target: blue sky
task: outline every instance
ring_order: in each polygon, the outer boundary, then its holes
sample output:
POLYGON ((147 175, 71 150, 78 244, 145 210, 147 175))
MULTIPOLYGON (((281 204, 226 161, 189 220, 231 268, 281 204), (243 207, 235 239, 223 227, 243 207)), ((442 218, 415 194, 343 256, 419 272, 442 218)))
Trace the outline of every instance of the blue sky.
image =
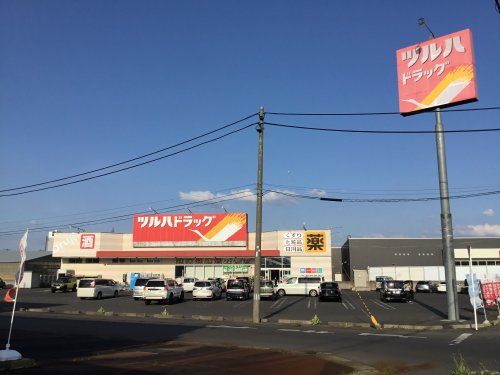
MULTIPOLYGON (((427 33, 417 25, 417 18, 424 16, 436 35, 443 35, 469 27, 473 32, 479 95, 479 101, 461 108, 499 106, 500 18, 492 1, 399 2, 266 1, 240 2, 90 1, 14 2, 1 0, 0 13, 0 189, 16 187, 83 172, 174 144, 257 111, 262 104, 267 111, 322 112, 397 111, 396 49, 427 39, 427 33)), ((66 224, 174 205, 256 186, 257 132, 251 128, 212 144, 143 167, 75 185, 23 195, 0 198, 0 232, 45 226, 69 230, 66 224)), ((316 133, 267 126, 265 133, 265 158, 264 181, 277 189, 309 195, 314 188, 344 198, 438 196, 434 135, 403 136, 316 133)), ((377 203, 329 203, 270 195, 264 205, 264 230, 302 228, 333 228, 334 244, 344 243, 346 236, 440 236, 439 202, 385 204, 377 203)), ((446 139, 450 193, 500 190, 499 133, 447 134, 446 139)), ((397 116, 312 118, 267 116, 268 121, 352 129, 432 130, 435 122, 432 113, 405 118, 397 116)), ((456 235, 500 235, 499 196, 457 200, 451 202, 456 235)), ((442 116, 446 129, 498 127, 500 111, 448 113, 442 116)), ((255 228, 255 203, 243 199, 222 203, 227 210, 248 212, 250 231, 255 228)), ((94 226, 82 226, 86 231, 131 231, 132 219, 94 226)), ((16 248, 20 235, 0 235, 0 249, 16 248)), ((43 248, 45 232, 32 232, 28 245, 31 250, 43 248)), ((222 211, 220 204, 192 209, 196 212, 222 211)))

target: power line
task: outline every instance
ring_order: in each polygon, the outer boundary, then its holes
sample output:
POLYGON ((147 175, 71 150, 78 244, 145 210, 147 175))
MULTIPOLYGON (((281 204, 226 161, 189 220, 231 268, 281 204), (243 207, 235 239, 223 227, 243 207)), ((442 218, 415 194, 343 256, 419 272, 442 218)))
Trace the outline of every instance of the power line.
MULTIPOLYGON (((157 209, 158 212, 169 210, 170 211, 177 211, 189 208, 194 208, 221 202, 225 202, 253 196, 257 193, 253 191, 240 191, 193 202, 169 206, 157 209)), ((139 212, 133 212, 125 214, 108 217, 92 220, 68 223, 63 223, 54 225, 30 228, 30 232, 36 232, 43 231, 70 226, 88 226, 120 221, 127 220, 137 214, 144 213, 144 211, 139 212)), ((21 230, 4 231, 0 233, 0 237, 21 233, 25 231, 25 229, 19 229, 21 230)), ((267 195, 268 191, 265 192, 267 195)))
MULTIPOLYGON (((268 189, 267 192, 272 192, 283 195, 297 198, 314 200, 327 201, 343 202, 350 203, 392 203, 415 202, 419 202, 436 201, 444 198, 439 197, 432 197, 410 198, 385 198, 363 199, 339 198, 333 198, 299 194, 284 192, 277 191, 268 189)), ((500 194, 500 190, 491 191, 485 192, 468 194, 454 195, 449 196, 449 199, 464 199, 483 196, 497 195, 500 194)))
POLYGON ((500 131, 500 128, 472 129, 446 130, 441 132, 437 132, 433 130, 410 131, 396 130, 393 131, 389 130, 371 130, 349 129, 324 128, 307 126, 286 124, 269 122, 265 122, 266 125, 285 128, 289 128, 305 130, 347 133, 377 134, 424 134, 447 133, 466 133, 489 132, 495 132, 500 131))
POLYGON ((170 146, 165 147, 161 149, 145 154, 120 162, 116 163, 92 170, 85 172, 80 173, 69 176, 46 181, 29 185, 0 190, 0 192, 6 192, 16 190, 20 190, 62 181, 90 174, 108 169, 125 164, 145 158, 180 146, 212 134, 218 132, 227 128, 233 126, 257 115, 257 113, 255 113, 228 124, 202 134, 191 138, 170 146))
MULTIPOLYGON (((81 217, 88 216, 92 214, 97 214, 107 212, 118 211, 135 207, 141 207, 149 206, 160 203, 177 201, 180 199, 178 198, 173 198, 147 202, 131 204, 118 207, 79 212, 68 214, 37 218, 21 220, 13 220, 0 222, 0 225, 5 224, 11 224, 10 227, 3 228, 5 232, 12 227, 19 227, 19 225, 25 226, 26 223, 32 221, 44 221, 47 219, 53 219, 75 217, 74 221, 77 217, 81 217)), ((247 184, 216 190, 215 189, 214 193, 220 193, 228 191, 235 191, 238 189, 247 188, 251 186, 255 186, 255 183, 247 184)), ((48 222, 38 223, 48 225, 51 220, 48 220, 48 222)), ((51 225, 58 225, 57 222, 51 225)))
POLYGON ((159 157, 129 166, 108 172, 89 177, 47 187, 34 189, 29 190, 25 191, 7 194, 1 194, 0 197, 12 196, 21 195, 34 192, 48 190, 77 183, 94 179, 113 174, 148 164, 170 157, 177 155, 182 153, 219 140, 228 136, 244 130, 256 124, 257 123, 252 123, 245 126, 211 139, 175 152, 159 157))
MULTIPOLYGON (((266 115, 292 116, 375 116, 398 115, 402 114, 399 112, 345 112, 323 113, 311 113, 289 112, 265 112, 266 115)), ((471 108, 467 109, 450 109, 441 111, 442 113, 447 112, 463 112, 480 111, 499 110, 500 106, 494 106, 492 107, 471 108)))

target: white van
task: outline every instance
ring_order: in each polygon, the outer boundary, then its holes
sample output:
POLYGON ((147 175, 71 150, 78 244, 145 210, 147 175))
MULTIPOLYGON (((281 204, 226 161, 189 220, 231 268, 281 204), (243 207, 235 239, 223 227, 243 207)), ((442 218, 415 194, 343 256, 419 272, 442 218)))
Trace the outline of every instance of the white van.
POLYGON ((314 277, 310 276, 308 277, 294 277, 288 278, 285 283, 279 283, 277 287, 276 287, 278 295, 281 297, 287 295, 308 295, 315 298, 318 294, 321 282, 321 277, 314 277))
POLYGON ((110 279, 88 278, 84 278, 79 281, 77 292, 77 296, 81 299, 89 298, 93 298, 100 299, 104 297, 117 297, 119 294, 119 285, 115 281, 110 279))

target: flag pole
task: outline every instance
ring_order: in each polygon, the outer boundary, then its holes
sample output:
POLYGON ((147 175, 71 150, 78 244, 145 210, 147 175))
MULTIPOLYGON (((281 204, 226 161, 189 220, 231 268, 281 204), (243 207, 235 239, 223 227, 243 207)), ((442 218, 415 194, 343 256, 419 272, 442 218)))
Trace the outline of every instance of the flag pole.
POLYGON ((477 313, 475 299, 475 288, 474 275, 472 271, 472 264, 471 249, 471 245, 467 247, 469 259, 469 269, 470 279, 471 281, 469 287, 472 287, 472 295, 474 299, 472 304, 474 313, 475 328, 476 332, 478 330, 477 313))
POLYGON ((22 356, 18 351, 10 349, 10 343, 15 312, 20 284, 23 276, 24 263, 26 258, 26 251, 28 232, 28 228, 25 233, 21 239, 19 245, 20 258, 20 262, 18 274, 15 281, 15 287, 16 295, 14 300, 10 323, 8 338, 5 348, 5 350, 0 350, 0 362, 20 360, 22 356))

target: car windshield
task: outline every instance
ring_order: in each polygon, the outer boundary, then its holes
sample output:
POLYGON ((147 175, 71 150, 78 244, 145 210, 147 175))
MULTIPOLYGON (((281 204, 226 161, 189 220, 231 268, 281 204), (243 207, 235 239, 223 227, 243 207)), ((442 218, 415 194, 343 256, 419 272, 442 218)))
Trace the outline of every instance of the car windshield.
POLYGON ((135 285, 136 286, 142 286, 146 285, 149 279, 140 278, 136 280, 135 285))
POLYGON ((211 285, 211 283, 209 282, 199 281, 194 284, 195 287, 210 287, 211 285))
POLYGON ((398 289, 403 288, 403 282, 401 281, 389 281, 391 282, 387 282, 387 287, 391 289, 398 289))
POLYGON ((338 284, 336 283, 332 283, 326 282, 321 284, 321 289, 338 289, 338 284))
POLYGON ((69 280, 69 278, 67 277, 60 277, 62 278, 58 278, 56 282, 63 283, 67 283, 69 280))
POLYGON ((186 278, 182 281, 185 283, 193 283, 194 281, 194 279, 192 278, 186 278))
POLYGON ((236 289, 239 288, 243 288, 244 286, 244 285, 243 281, 239 280, 229 280, 227 286, 228 288, 232 288, 236 289))
POLYGON ((165 285, 163 280, 159 280, 151 281, 151 280, 147 282, 146 286, 149 287, 163 287, 165 285))

